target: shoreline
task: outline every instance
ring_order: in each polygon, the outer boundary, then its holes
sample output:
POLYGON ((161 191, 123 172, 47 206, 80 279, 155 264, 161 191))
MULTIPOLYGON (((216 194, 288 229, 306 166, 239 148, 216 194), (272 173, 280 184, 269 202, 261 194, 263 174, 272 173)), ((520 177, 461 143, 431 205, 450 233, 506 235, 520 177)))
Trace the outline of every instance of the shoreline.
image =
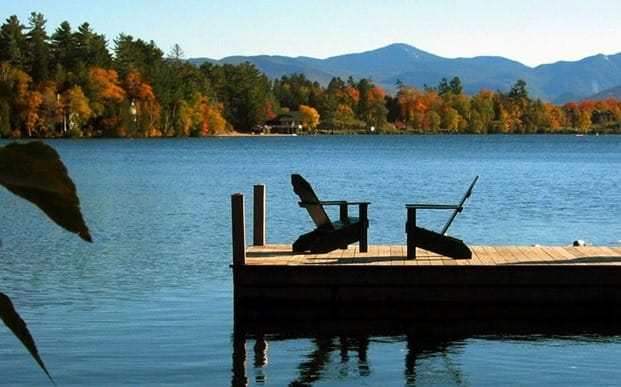
POLYGON ((67 139, 78 140, 101 139, 125 139, 129 140, 142 139, 161 139, 184 138, 216 138, 239 137, 296 137, 319 136, 535 136, 539 135, 589 137, 605 136, 610 135, 621 135, 621 132, 598 132, 584 133, 570 132, 548 133, 445 133, 396 133, 398 132, 366 134, 358 133, 323 133, 293 134, 269 133, 271 134, 259 134, 239 132, 230 132, 200 137, 167 137, 163 136, 155 137, 4 137, 0 137, 0 141, 24 141, 47 140, 62 140, 67 139))

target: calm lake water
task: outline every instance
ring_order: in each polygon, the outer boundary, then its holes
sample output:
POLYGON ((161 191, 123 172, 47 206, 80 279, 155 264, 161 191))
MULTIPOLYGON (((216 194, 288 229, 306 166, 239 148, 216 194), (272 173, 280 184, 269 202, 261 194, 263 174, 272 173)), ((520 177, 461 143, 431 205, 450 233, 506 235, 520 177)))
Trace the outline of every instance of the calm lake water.
MULTIPOLYGON (((355 338, 278 336, 257 344, 253 339, 239 345, 234 343, 231 261, 230 196, 238 191, 246 194, 246 211, 250 215, 253 184, 267 184, 267 242, 288 243, 314 227, 309 217, 298 205, 290 183, 290 173, 300 173, 311 182, 321 199, 371 200, 369 239, 370 244, 405 244, 405 203, 420 202, 451 203, 459 199, 475 175, 481 176, 472 196, 453 224, 450 233, 473 245, 568 245, 578 238, 595 245, 621 245, 621 136, 532 136, 330 136, 147 140, 65 140, 48 142, 58 150, 75 182, 94 241, 91 245, 51 223, 35 206, 0 190, 0 261, 1 291, 10 295, 35 338, 42 357, 58 385, 248 385, 381 385, 616 384, 620 381, 621 329, 613 333, 517 335, 511 332, 433 341, 404 335, 363 335, 355 338)), ((0 383, 11 385, 50 385, 43 373, 7 329, 0 327, 0 383)), ((446 221, 447 213, 428 211, 419 213, 419 223, 436 230, 446 221)))

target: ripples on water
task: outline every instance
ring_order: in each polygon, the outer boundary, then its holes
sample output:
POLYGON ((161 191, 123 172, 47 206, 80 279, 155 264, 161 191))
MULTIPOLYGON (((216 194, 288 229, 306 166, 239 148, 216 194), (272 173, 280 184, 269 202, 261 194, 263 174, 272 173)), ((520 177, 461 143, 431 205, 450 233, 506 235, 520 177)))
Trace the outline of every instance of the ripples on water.
MULTIPOLYGON (((55 226, 31 205, 2 190, 0 268, 3 291, 10 295, 36 338, 42 357, 59 385, 180 384, 228 385, 246 377, 250 384, 286 385, 295 381, 312 385, 407 384, 587 384, 617 382, 621 340, 615 335, 576 336, 468 337, 437 342, 404 336, 267 338, 266 361, 254 353, 254 340, 246 341, 247 360, 233 359, 235 351, 232 317, 232 281, 230 269, 230 194, 245 192, 248 215, 253 183, 267 184, 267 242, 289 243, 313 225, 299 208, 289 182, 290 173, 302 173, 313 185, 322 199, 371 200, 369 243, 404 244, 405 202, 455 202, 475 175, 481 176, 473 195, 450 230, 469 244, 542 244, 565 245, 576 239, 603 245, 620 244, 621 229, 615 215, 621 213, 620 179, 621 137, 525 136, 454 136, 310 137, 153 140, 116 140, 50 141, 61 155, 75 181, 94 243, 89 245, 55 226), (231 372, 241 363, 243 372, 231 372)), ((7 330, 0 334, 0 380, 9 384, 46 385, 45 377, 7 330)), ((436 229, 445 221, 447 213, 420 213, 420 223, 436 229)))

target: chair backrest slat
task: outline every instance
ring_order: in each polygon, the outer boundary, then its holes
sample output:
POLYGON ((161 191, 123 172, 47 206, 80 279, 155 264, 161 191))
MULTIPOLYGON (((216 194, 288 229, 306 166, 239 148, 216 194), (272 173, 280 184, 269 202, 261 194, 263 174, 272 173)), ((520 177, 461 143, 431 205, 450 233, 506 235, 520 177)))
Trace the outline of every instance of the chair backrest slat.
POLYGON ((315 224, 317 228, 326 229, 334 229, 333 225, 311 186, 300 174, 291 174, 291 181, 294 191, 300 197, 300 205, 306 209, 315 224))
POLYGON ((450 226, 457 215, 457 214, 463 210, 463 205, 467 199, 471 196, 473 189, 478 179, 478 176, 476 176, 457 207, 453 212, 444 226, 440 233, 441 234, 445 234, 450 226))

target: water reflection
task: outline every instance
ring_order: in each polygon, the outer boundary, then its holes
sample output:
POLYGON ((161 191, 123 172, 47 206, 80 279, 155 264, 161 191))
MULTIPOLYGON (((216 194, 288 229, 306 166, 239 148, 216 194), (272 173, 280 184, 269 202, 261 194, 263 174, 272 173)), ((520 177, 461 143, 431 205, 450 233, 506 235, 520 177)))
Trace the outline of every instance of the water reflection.
MULTIPOLYGON (((419 337, 407 336, 407 353, 405 359, 405 379, 406 385, 416 386, 417 378, 417 361, 431 355, 439 355, 446 359, 445 364, 447 370, 452 384, 462 384, 463 379, 460 371, 458 367, 454 366, 447 355, 451 350, 450 348, 455 345, 458 341, 452 341, 439 338, 432 339, 419 337)), ((423 382, 425 377, 423 374, 423 382)))
MULTIPOLYGON (((445 378, 451 384, 461 384, 463 380, 459 367, 452 364, 449 355, 460 347, 460 340, 453 341, 442 338, 426 338, 402 335, 387 338, 383 337, 363 336, 356 337, 338 336, 332 337, 322 336, 309 338, 312 345, 310 350, 302 356, 297 368, 297 375, 287 382, 291 386, 310 386, 320 381, 325 376, 342 381, 353 380, 370 377, 376 370, 370 364, 373 360, 369 360, 369 346, 388 339, 394 343, 405 342, 407 347, 403 361, 404 384, 413 386, 422 382, 429 381, 429 376, 419 370, 416 362, 431 357, 440 356, 444 358, 445 378)), ((234 335, 233 370, 232 386, 239 386, 268 384, 268 341, 292 340, 295 338, 279 335, 266 336, 259 334, 234 335), (251 353, 247 352, 249 347, 252 347, 251 353), (250 371, 254 376, 249 376, 250 371)))
POLYGON ((272 308, 260 308, 252 306, 235 307, 235 324, 233 336, 233 364, 231 385, 238 386, 271 384, 277 378, 290 386, 308 386, 324 383, 341 383, 347 385, 374 383, 387 373, 386 368, 401 368, 402 383, 409 386, 433 384, 452 385, 470 384, 470 380, 463 373, 464 349, 474 340, 489 340, 526 342, 551 340, 570 336, 573 343, 581 336, 599 342, 611 338, 617 343, 621 332, 621 313, 605 305, 546 305, 487 305, 483 307, 450 305, 446 307, 423 305, 416 307, 410 306, 368 307, 356 306, 357 312, 344 306, 299 308, 295 306, 280 306, 272 308), (280 343, 298 343, 302 341, 308 345, 303 348, 295 347, 295 354, 285 354, 287 361, 295 361, 295 374, 282 381, 282 364, 270 364, 270 356, 283 361, 283 354, 278 352, 280 343), (412 310, 423 310, 425 317, 420 313, 411 313, 412 310))

